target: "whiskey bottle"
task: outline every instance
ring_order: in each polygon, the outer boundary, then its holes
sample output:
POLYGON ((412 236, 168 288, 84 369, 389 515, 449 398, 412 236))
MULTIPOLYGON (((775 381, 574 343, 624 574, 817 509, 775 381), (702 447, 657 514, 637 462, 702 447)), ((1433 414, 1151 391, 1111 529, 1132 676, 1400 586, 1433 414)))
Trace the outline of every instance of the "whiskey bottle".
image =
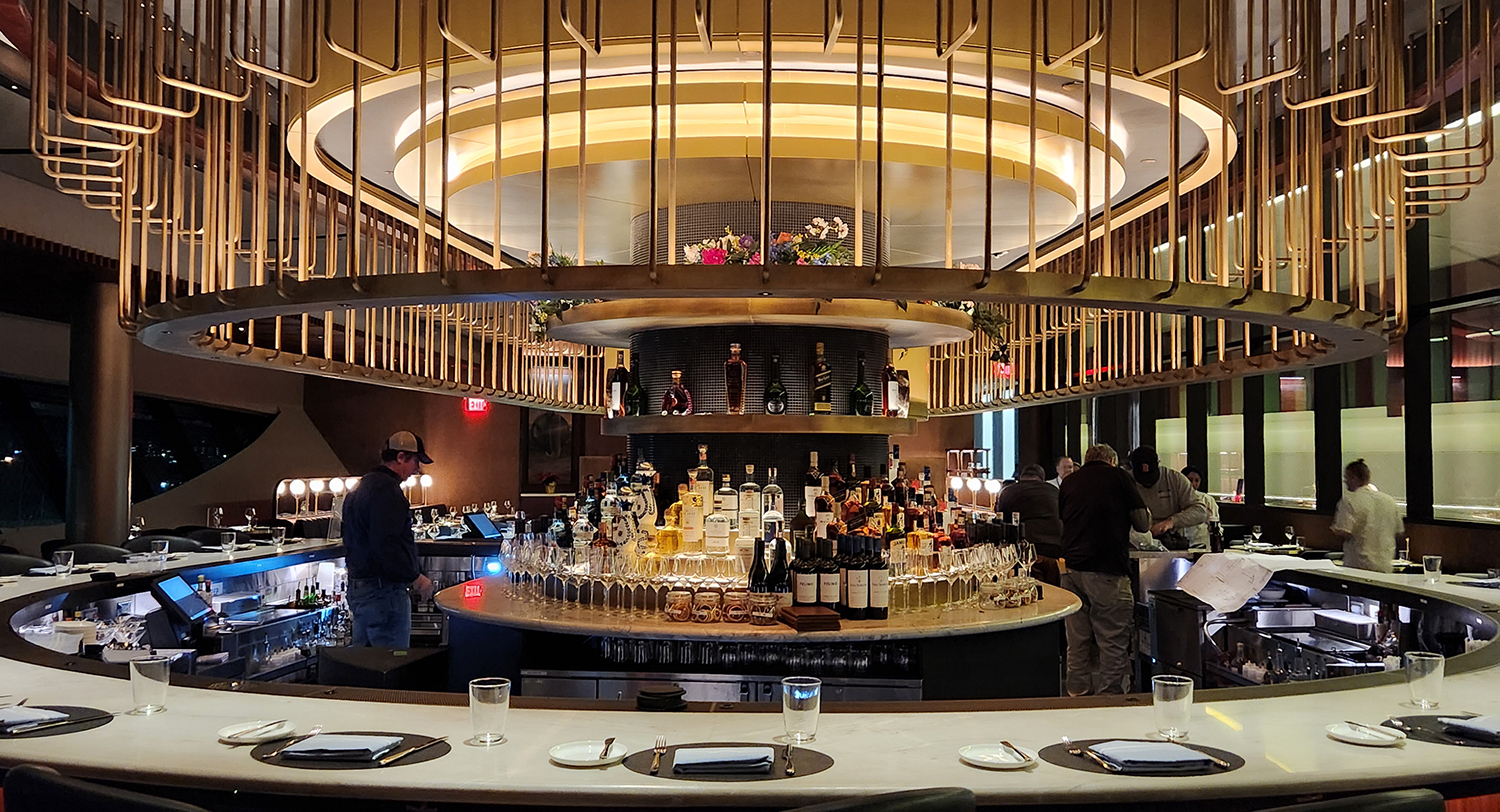
POLYGON ((687 388, 682 382, 682 372, 678 370, 671 370, 672 382, 663 396, 661 410, 662 415, 692 415, 692 398, 687 388))
POLYGON ((733 342, 730 346, 730 358, 724 363, 725 373, 727 404, 727 413, 733 415, 739 415, 744 413, 747 376, 747 364, 741 357, 741 345, 733 342))
POLYGON ((874 408, 874 394, 865 381, 865 356, 864 352, 858 352, 856 360, 856 382, 850 392, 850 413, 857 416, 872 416, 874 408))
POLYGON ((812 414, 833 414, 832 396, 833 380, 833 374, 825 356, 825 347, 822 341, 815 344, 815 359, 812 369, 812 382, 811 390, 812 414))
POLYGON ((629 380, 624 399, 625 415, 630 416, 641 416, 648 413, 646 393, 640 384, 639 356, 632 353, 629 380))
POLYGON ((607 387, 607 409, 606 416, 610 418, 624 416, 626 412, 626 395, 630 382, 630 375, 624 363, 624 351, 616 351, 617 361, 615 368, 610 372, 607 387))
POLYGON ((781 379, 779 353, 772 353, 770 357, 767 386, 764 401, 764 410, 766 414, 777 415, 786 414, 788 406, 788 392, 781 379))
POLYGON ((701 443, 698 447, 699 460, 698 466, 689 471, 689 478, 694 481, 692 489, 701 496, 701 504, 706 506, 714 504, 715 491, 713 485, 715 478, 714 471, 707 465, 707 445, 701 443))

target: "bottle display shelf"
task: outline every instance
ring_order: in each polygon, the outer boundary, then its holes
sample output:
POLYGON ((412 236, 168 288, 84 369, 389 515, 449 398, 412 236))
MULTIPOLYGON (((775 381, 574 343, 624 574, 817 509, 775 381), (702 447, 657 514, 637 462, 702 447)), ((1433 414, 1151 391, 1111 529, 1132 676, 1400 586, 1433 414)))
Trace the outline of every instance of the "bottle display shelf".
POLYGON ((602 420, 602 433, 607 436, 623 436, 647 434, 831 434, 908 436, 916 434, 919 419, 844 415, 693 414, 689 415, 651 415, 610 418, 602 420))

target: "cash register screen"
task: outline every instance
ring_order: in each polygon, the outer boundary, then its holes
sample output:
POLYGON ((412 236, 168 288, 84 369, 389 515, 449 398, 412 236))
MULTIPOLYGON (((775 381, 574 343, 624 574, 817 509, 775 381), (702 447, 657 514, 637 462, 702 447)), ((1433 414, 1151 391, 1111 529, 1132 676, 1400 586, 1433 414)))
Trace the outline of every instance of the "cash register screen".
POLYGON ((502 533, 489 518, 487 514, 480 512, 465 514, 465 518, 472 529, 486 539, 497 539, 502 537, 502 533))
POLYGON ((154 590, 164 605, 171 605, 184 618, 189 621, 195 621, 201 619, 210 613, 210 606, 181 577, 174 575, 154 583, 154 590))

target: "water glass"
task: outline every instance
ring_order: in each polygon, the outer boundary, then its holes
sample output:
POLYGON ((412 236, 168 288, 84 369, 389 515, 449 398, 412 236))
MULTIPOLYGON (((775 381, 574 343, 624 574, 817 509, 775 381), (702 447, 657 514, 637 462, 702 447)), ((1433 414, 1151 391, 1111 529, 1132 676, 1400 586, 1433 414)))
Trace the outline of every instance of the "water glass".
POLYGON ((166 710, 166 700, 171 664, 174 658, 165 656, 150 656, 130 660, 130 678, 135 709, 130 713, 134 715, 150 715, 166 710))
POLYGON ((153 539, 151 543, 152 553, 152 567, 153 571, 162 571, 168 558, 169 548, 169 539, 153 539))
POLYGON ((787 739, 798 744, 814 741, 817 728, 821 690, 821 680, 809 677, 789 677, 782 680, 783 692, 783 718, 787 739))
POLYGON ((74 564, 75 554, 73 550, 58 550, 53 553, 52 558, 55 569, 55 574, 59 576, 68 576, 72 574, 74 564))
POLYGON ((1169 741, 1179 741, 1187 738, 1191 707, 1193 699, 1194 682, 1189 678, 1175 675, 1159 675, 1152 678, 1154 716, 1157 732, 1169 741))
POLYGON ((286 539, 286 528, 278 526, 271 528, 271 539, 275 550, 279 553, 283 550, 286 539))
POLYGON ((1438 707, 1441 700, 1444 671, 1444 658, 1442 654, 1427 652, 1407 652, 1406 657, 1406 674, 1411 706, 1423 709, 1433 709, 1438 707))
POLYGON ((1424 573, 1428 583, 1437 583, 1441 575, 1441 569, 1442 557, 1439 555, 1424 555, 1422 560, 1424 573))
POLYGON ((476 746, 490 746, 505 743, 504 731, 511 691, 511 681, 504 678, 478 678, 469 683, 469 700, 472 728, 475 735, 465 743, 476 746))
POLYGON ((234 532, 220 532, 219 537, 221 550, 227 553, 236 551, 236 537, 234 532))

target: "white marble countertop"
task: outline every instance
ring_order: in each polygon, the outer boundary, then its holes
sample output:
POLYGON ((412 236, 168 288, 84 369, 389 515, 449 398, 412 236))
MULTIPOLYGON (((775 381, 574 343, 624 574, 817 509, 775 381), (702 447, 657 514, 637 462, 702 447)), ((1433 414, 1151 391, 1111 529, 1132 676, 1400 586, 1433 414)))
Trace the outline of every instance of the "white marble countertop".
MULTIPOLYGON (((460 743, 470 735, 468 709, 237 693, 172 686, 165 713, 148 717, 123 716, 100 728, 57 737, 0 742, 0 764, 45 763, 77 776, 141 783, 318 796, 553 805, 675 806, 727 804, 784 808, 825 799, 926 786, 967 786, 988 804, 1138 802, 1301 794, 1429 785, 1493 777, 1500 768, 1500 749, 1463 748, 1415 742, 1391 749, 1362 748, 1328 739, 1323 726, 1347 719, 1376 723, 1392 715, 1408 714, 1404 685, 1380 685, 1327 693, 1203 702, 1193 707, 1189 740, 1226 749, 1246 758, 1246 766, 1233 772, 1196 777, 1132 777, 1080 772, 1044 763, 1022 772, 990 772, 963 765, 956 756, 960 746, 1002 739, 1033 749, 1070 738, 1139 737, 1154 729, 1150 705, 1001 711, 822 714, 814 747, 836 759, 831 770, 794 779, 747 784, 677 781, 640 775, 621 768, 574 770, 555 766, 546 758, 549 747, 570 740, 617 736, 633 748, 646 748, 659 732, 673 743, 734 740, 767 741, 782 732, 779 713, 677 713, 512 709, 503 745, 483 750, 460 743), (380 729, 451 737, 454 752, 434 761, 371 771, 308 771, 266 765, 251 759, 248 749, 217 745, 213 731, 236 721, 289 718, 303 730, 320 723, 328 729, 380 729)), ((83 704, 120 711, 132 704, 127 681, 0 659, 0 692, 27 697, 30 704, 83 704)), ((1445 683, 1444 709, 1500 714, 1500 666, 1450 676, 1445 683)), ((1492 601, 1490 590, 1423 583, 1421 577, 1339 572, 1349 578, 1472 601, 1492 601)), ((15 597, 17 586, 6 586, 0 597, 15 597)))
POLYGON ((550 599, 534 604, 513 599, 506 576, 492 576, 444 589, 435 598, 442 611, 484 623, 559 633, 661 639, 804 642, 871 641, 967 635, 1029 627, 1058 621, 1079 609, 1082 603, 1069 591, 1044 585, 1041 601, 1015 608, 982 610, 971 606, 947 608, 933 607, 906 613, 897 613, 884 620, 841 621, 841 630, 799 633, 785 625, 755 626, 745 623, 684 623, 667 621, 659 614, 625 617, 607 615, 603 609, 550 599), (481 586, 481 594, 469 596, 466 586, 481 586))

